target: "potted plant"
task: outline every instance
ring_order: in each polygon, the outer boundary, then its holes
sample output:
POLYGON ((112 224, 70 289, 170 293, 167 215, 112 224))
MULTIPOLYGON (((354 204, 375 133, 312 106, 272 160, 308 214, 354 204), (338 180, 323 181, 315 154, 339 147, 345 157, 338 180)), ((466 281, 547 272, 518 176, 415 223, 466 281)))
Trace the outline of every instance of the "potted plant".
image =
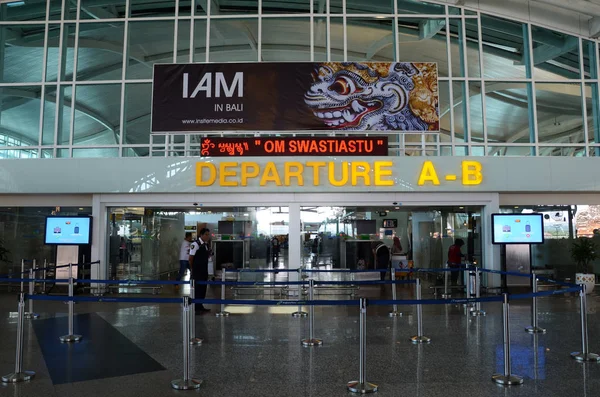
POLYGON ((0 273, 4 273, 6 272, 2 271, 2 266, 1 268, 2 263, 9 263, 9 256, 10 252, 5 246, 5 245, 4 241, 0 238, 0 273))
POLYGON ((592 268, 592 262, 597 258, 596 247, 592 239, 580 237, 580 238, 575 239, 571 247, 570 251, 572 259, 576 262, 577 267, 577 271, 575 279, 577 284, 586 284, 586 291, 589 295, 593 290, 595 285, 595 275, 592 268))

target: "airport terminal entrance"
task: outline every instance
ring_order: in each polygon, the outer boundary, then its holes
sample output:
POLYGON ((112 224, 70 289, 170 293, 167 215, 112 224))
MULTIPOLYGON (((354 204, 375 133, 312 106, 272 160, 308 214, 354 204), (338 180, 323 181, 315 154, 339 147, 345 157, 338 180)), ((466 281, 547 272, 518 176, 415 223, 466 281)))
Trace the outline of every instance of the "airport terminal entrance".
POLYGON ((198 230, 207 227, 211 232, 211 244, 214 255, 209 272, 214 275, 224 268, 282 268, 295 267, 294 262, 307 267, 370 269, 376 266, 375 250, 382 242, 394 256, 395 265, 404 267, 437 268, 443 267, 447 260, 448 249, 456 239, 462 239, 465 244, 461 250, 469 261, 482 263, 482 206, 317 206, 300 206, 300 225, 298 258, 290 258, 290 245, 295 243, 290 237, 290 206, 212 206, 182 207, 162 205, 158 206, 107 206, 107 271, 110 278, 141 278, 151 277, 172 278, 179 267, 179 248, 187 232, 196 240, 198 230))

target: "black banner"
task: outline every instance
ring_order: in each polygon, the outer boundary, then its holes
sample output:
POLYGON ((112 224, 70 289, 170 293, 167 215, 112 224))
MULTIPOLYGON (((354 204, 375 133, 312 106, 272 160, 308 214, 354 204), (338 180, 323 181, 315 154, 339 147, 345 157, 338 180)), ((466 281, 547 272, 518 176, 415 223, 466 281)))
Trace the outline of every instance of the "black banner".
POLYGON ((257 156, 325 156, 329 155, 348 156, 368 155, 373 156, 388 156, 388 138, 384 137, 287 137, 265 138, 261 137, 253 138, 203 138, 201 144, 201 156, 206 157, 234 157, 257 156))
POLYGON ((326 63, 247 63, 154 65, 152 112, 152 132, 254 131, 336 130, 341 131, 439 131, 438 80, 436 63, 378 63, 330 62, 326 63))

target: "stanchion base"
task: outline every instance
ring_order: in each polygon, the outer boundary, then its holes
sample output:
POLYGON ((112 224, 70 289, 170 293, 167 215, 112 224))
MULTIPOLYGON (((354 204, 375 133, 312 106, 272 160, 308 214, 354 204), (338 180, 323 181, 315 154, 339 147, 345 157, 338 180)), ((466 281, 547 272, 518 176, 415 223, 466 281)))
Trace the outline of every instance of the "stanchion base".
POLYGON ((67 335, 59 337, 60 341, 64 343, 79 342, 82 338, 82 336, 80 335, 67 335))
POLYGON ((518 385, 523 384, 523 378, 520 376, 514 375, 510 375, 506 376, 503 374, 494 374, 492 377, 492 381, 493 381, 498 384, 507 386, 514 385, 518 385))
POLYGON ((578 361, 592 361, 596 362, 600 361, 600 356, 597 354, 591 353, 587 353, 573 352, 575 353, 571 353, 572 358, 573 358, 578 361))
POLYGON ((535 326, 530 326, 525 328, 525 331, 529 333, 546 333, 546 329, 535 326))
POLYGON ((297 318, 300 317, 307 317, 308 313, 307 312, 299 311, 300 312, 296 312, 292 313, 292 316, 297 318))
POLYGON ((192 379, 187 380, 179 379, 178 379, 171 382, 172 388, 178 390, 191 390, 200 388, 201 385, 203 381, 202 380, 192 379))
POLYGON ((451 298, 451 294, 441 294, 441 297, 444 299, 449 299, 451 298))
POLYGON ((24 317, 30 319, 35 319, 39 318, 39 314, 35 313, 30 313, 28 312, 24 314, 24 317))
POLYGON ((358 381, 350 381, 352 382, 348 382, 347 387, 350 392, 364 394, 377 392, 378 390, 378 386, 374 384, 368 382, 366 383, 362 383, 358 381))
POLYGON ((425 336, 414 336, 410 338, 412 342, 416 344, 429 343, 431 342, 431 339, 425 336))
POLYGON ((309 346, 319 346, 323 344, 323 341, 320 339, 315 338, 311 339, 304 339, 301 341, 302 345, 306 347, 309 346))
POLYGON ((480 316, 486 316, 486 312, 481 310, 474 310, 471 312, 471 316, 475 316, 473 317, 480 316))
POLYGON ((402 312, 392 311, 390 312, 389 313, 389 317, 402 317, 403 315, 403 313, 402 312))
POLYGON ((193 345, 201 345, 203 343, 203 339, 194 337, 190 339, 190 344, 193 345))
POLYGON ((11 373, 2 377, 2 382, 5 383, 15 383, 27 381, 31 380, 35 375, 35 372, 31 371, 24 371, 16 373, 11 373))
POLYGON ((231 314, 230 313, 226 311, 222 311, 222 312, 215 313, 215 316, 218 317, 227 317, 231 314))

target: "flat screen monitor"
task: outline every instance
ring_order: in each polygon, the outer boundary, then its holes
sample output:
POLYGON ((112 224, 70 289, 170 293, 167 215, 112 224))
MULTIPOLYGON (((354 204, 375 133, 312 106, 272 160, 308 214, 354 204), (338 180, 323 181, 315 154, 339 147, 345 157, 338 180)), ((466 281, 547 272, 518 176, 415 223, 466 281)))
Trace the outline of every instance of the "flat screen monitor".
POLYGON ((50 245, 86 245, 91 243, 91 239, 92 217, 88 216, 50 216, 46 218, 45 229, 45 244, 50 245))
POLYGON ((544 243, 544 236, 543 219, 542 214, 492 214, 492 244, 540 244, 544 243))
POLYGON ((357 220, 356 223, 356 234, 359 235, 365 235, 376 234, 377 232, 377 222, 374 220, 357 220))
POLYGON ((398 223, 397 219, 384 219, 383 222, 383 228, 397 228, 398 223))

